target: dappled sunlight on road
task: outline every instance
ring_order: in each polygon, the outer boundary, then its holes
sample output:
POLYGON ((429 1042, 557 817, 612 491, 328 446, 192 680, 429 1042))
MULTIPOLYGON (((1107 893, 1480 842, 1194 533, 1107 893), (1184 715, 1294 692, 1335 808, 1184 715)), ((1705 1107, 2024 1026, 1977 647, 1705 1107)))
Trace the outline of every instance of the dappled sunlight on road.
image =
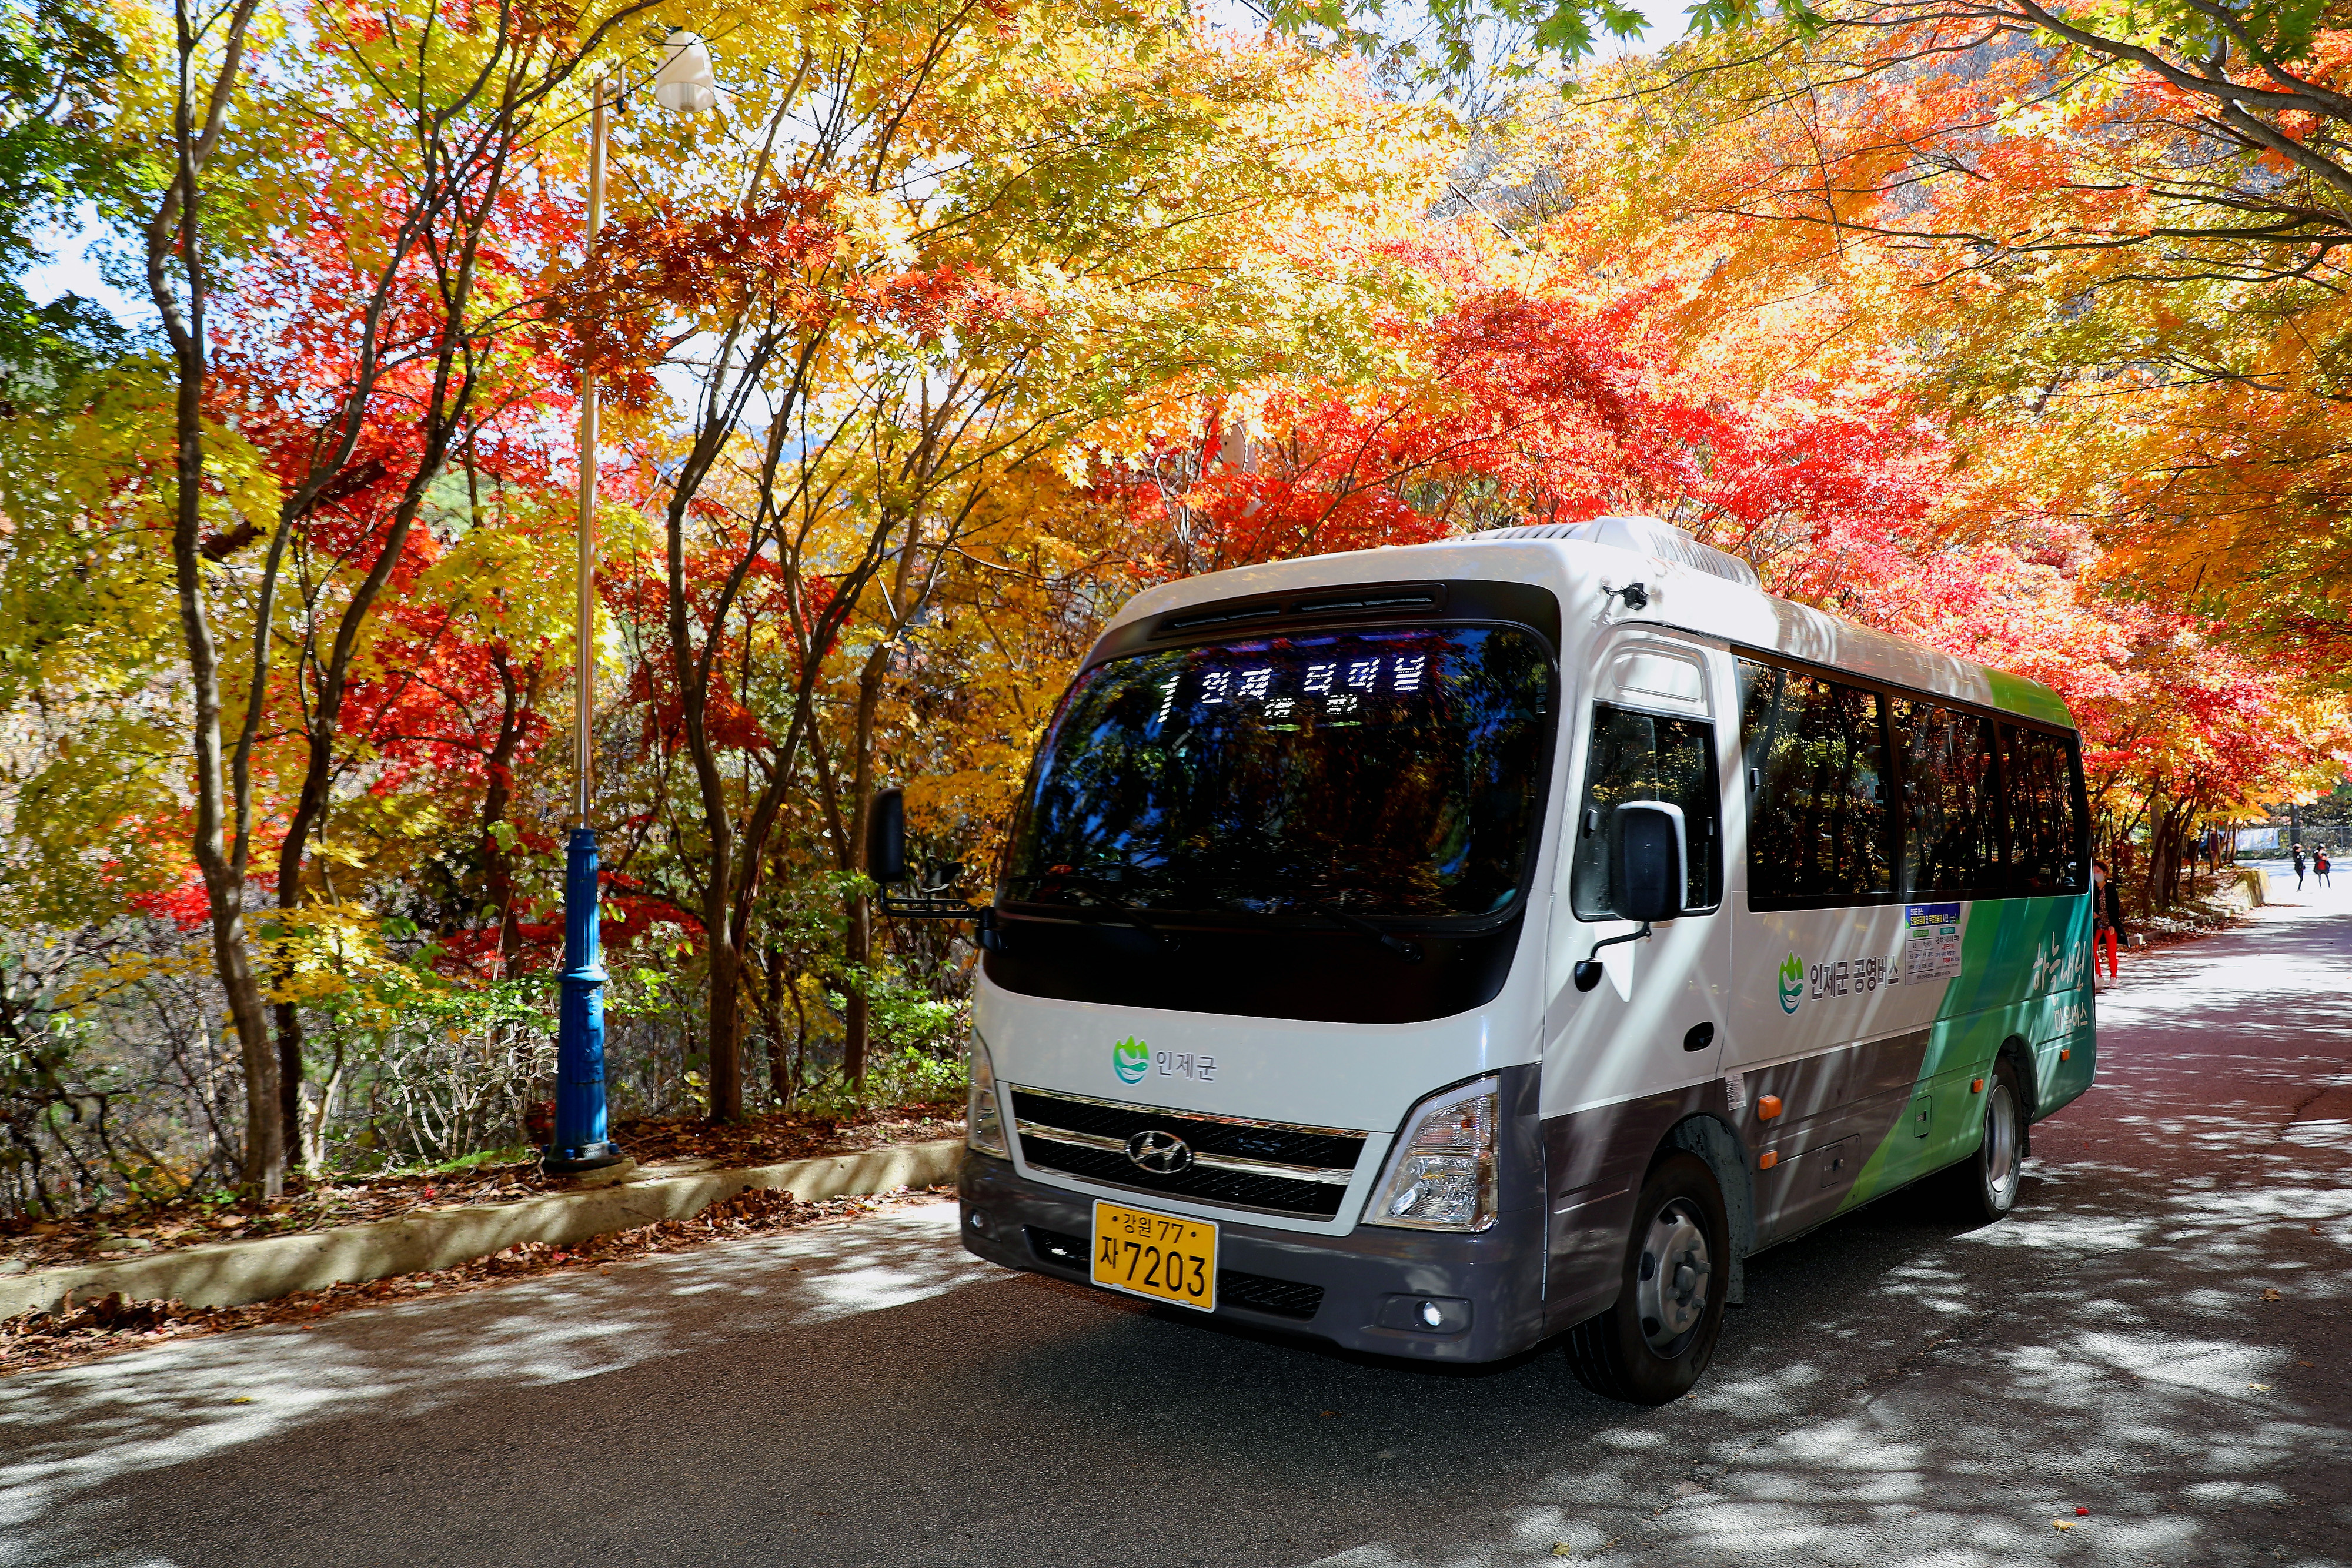
POLYGON ((1587 1396, 1551 1349, 1490 1369, 1402 1366, 991 1269, 960 1251, 946 1206, 339 1317, 312 1331, 232 1334, 1 1382, 0 1563, 377 1564, 384 1560, 912 1565, 1293 1564, 1438 1568, 1553 1560, 1715 1568, 1862 1564, 2339 1564, 2352 1532, 2352 918, 2309 907, 2270 912, 2255 929, 2130 960, 2122 988, 2104 997, 2100 1086, 2034 1133, 2021 1209, 2000 1224, 1966 1228, 1918 1193, 1896 1195, 1757 1259, 1714 1365, 1693 1398, 1645 1411, 1587 1396), (289 1544, 251 1502, 306 1514, 319 1500, 401 1524, 373 1542, 314 1530, 289 1544), (612 1446, 676 1457, 615 1496, 602 1443, 550 1452, 549 1433, 611 1431, 612 1446))
POLYGON ((1973 1568, 2046 1559, 2102 1563, 2342 1563, 2352 1521, 2352 1413, 2343 1365, 2352 1239, 2352 921, 2277 910, 2252 930, 2132 959, 2123 987, 2102 996, 2099 1087, 2034 1134, 2035 1155, 2020 1210, 2001 1225, 1941 1230, 1904 1194, 1754 1262, 1748 1311, 1732 1317, 1717 1366, 1696 1400, 1593 1433, 1523 1503, 1440 1545, 1375 1542, 1318 1560, 1318 1568, 1420 1568, 1523 1560, 1563 1542, 1578 1559, 1704 1564, 1909 1563, 1973 1568), (1807 1279, 1854 1247, 1883 1239, 1900 1254, 1843 1304, 1813 1296, 1799 1333, 1754 1333, 1758 1319, 1807 1296, 1807 1279))
POLYGON ((954 1207, 945 1204, 613 1265, 609 1273, 566 1272, 473 1292, 341 1314, 312 1329, 274 1328, 190 1341, 51 1372, 25 1373, 0 1383, 0 1563, 47 1561, 28 1527, 37 1519, 54 1526, 83 1507, 104 1506, 89 1494, 130 1473, 275 1439, 318 1421, 403 1419, 494 1389, 592 1378, 655 1358, 691 1354, 714 1341, 740 1339, 748 1325, 786 1332, 911 1302, 1002 1275, 956 1247, 954 1207), (723 1312, 702 1312, 699 1297, 723 1296, 723 1312))

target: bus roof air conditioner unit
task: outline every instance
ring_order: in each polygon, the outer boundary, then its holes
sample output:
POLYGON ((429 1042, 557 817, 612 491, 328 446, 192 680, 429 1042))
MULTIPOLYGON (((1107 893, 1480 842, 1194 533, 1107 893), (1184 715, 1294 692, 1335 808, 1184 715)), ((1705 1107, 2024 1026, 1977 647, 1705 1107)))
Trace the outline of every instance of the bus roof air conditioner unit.
POLYGON ((1469 537, 1479 541, 1540 538, 1565 539, 1606 545, 1656 557, 1753 589, 1761 588, 1758 573, 1748 562, 1727 552, 1699 542, 1692 535, 1660 519, 1636 516, 1609 516, 1577 524, 1528 525, 1486 531, 1469 537))

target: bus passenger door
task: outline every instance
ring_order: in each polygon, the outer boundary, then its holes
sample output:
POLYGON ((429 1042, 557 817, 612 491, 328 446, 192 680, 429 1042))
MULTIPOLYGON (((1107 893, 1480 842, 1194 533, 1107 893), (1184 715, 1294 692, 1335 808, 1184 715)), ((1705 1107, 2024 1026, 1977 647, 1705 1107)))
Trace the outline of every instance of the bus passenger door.
POLYGON ((1897 900, 1897 791, 1889 759, 1885 693, 1811 670, 1742 656, 1736 661, 1740 697, 1740 809, 1733 818, 1731 907, 1738 909, 1733 997, 1722 1071, 1751 1165, 1759 1243, 1790 1235, 1868 1197, 1900 1168, 1907 1174, 1920 1113, 1943 1114, 1919 1083, 1934 1007, 1928 987, 1904 983, 1902 905, 1897 900))
POLYGON ((1724 914, 1725 710, 1731 687, 1728 657, 1693 641, 1627 626, 1600 643, 1589 700, 1573 710, 1580 727, 1571 750, 1548 962, 1542 1098, 1550 1211, 1549 1295, 1555 1312, 1573 1312, 1586 1298, 1615 1288, 1631 1204, 1660 1137, 1692 1107, 1695 1087, 1711 1082, 1726 1024, 1724 987, 1731 952, 1724 914), (1573 971, 1604 938, 1631 936, 1638 927, 1614 915, 1610 895, 1609 852, 1615 808, 1637 800, 1664 801, 1680 809, 1687 850, 1684 914, 1655 925, 1650 936, 1599 949, 1603 976, 1591 990, 1577 990, 1573 971))

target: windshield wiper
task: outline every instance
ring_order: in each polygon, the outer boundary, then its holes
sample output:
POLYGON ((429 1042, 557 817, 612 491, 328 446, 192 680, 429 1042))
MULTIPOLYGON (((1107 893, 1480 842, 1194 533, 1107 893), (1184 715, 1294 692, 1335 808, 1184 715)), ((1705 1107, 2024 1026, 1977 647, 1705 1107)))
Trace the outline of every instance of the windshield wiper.
POLYGON ((1142 910, 1103 890, 1110 885, 1105 879, 1087 873, 1057 872, 1034 874, 1023 880, 1058 881, 1072 884, 1088 902, 1076 905, 1090 924, 1102 922, 1101 910, 1108 908, 1124 917, 1119 923, 1152 936, 1163 946, 1174 951, 1179 946, 1177 939, 1156 924, 1142 910))
MULTIPOLYGON (((1373 939, 1408 962, 1421 962, 1425 955, 1420 945, 1348 910, 1329 899, 1300 894, 1265 879, 1225 879, 1230 886, 1255 886, 1278 890, 1279 895, 1290 905, 1319 915, 1345 929, 1373 939)), ((1223 902, 1231 904, 1237 895, 1230 890, 1216 895, 1223 902)))
POLYGON ((1308 909, 1350 930, 1372 938, 1384 946, 1397 953, 1407 962, 1421 962, 1425 955, 1419 945, 1385 929, 1328 901, 1309 898, 1297 901, 1308 909))

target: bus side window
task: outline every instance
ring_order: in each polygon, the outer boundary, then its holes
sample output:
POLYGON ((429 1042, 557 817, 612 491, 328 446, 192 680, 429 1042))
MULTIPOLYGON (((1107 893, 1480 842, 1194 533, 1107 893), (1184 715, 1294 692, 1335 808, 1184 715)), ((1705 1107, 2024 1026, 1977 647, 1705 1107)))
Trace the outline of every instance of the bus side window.
POLYGON ((1895 747, 1902 767, 1904 855, 1902 884, 1906 891, 1973 897, 1999 896, 2004 890, 1998 796, 1993 762, 1994 737, 1991 721, 1920 699, 1898 697, 1892 704, 1895 747))
POLYGON ((1632 800, 1661 800, 1679 806, 1684 812, 1689 857, 1685 906, 1694 910, 1712 908, 1722 897, 1720 811, 1713 725, 1706 721, 1657 716, 1596 703, 1582 801, 1570 829, 1575 836, 1570 883, 1571 905, 1578 917, 1591 919, 1611 916, 1607 852, 1609 819, 1618 805, 1632 800))
POLYGON ((1792 671, 1741 661, 1743 754, 1749 790, 1750 904, 1767 907, 1788 901, 1827 904, 1895 891, 1895 814, 1887 758, 1883 697, 1878 693, 1792 671))
POLYGON ((2079 856, 2080 833, 2074 810, 2074 765, 2066 737, 2003 723, 2000 726, 2009 824, 2009 893, 2015 896, 2080 891, 2086 870, 2079 856))

